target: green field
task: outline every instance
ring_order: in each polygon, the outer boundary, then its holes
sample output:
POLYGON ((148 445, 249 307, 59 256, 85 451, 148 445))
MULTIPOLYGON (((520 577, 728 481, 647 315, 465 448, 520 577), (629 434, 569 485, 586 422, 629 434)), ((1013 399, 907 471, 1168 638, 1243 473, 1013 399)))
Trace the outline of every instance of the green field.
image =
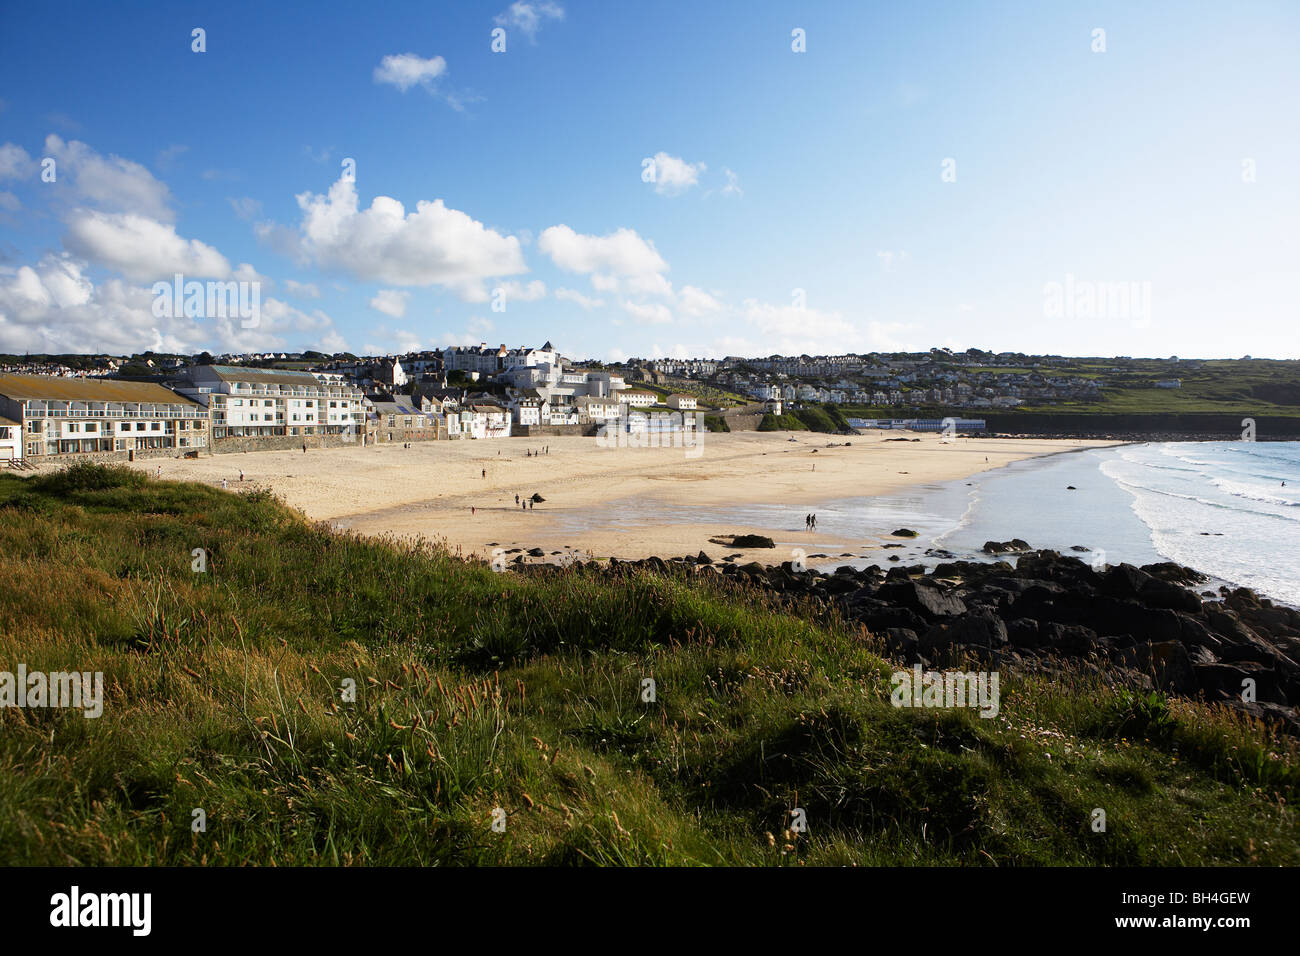
POLYGON ((267 495, 148 480, 141 473, 83 465, 54 476, 0 480, 0 668, 103 671, 107 689, 101 718, 58 709, 0 709, 0 864, 346 865, 529 864, 799 865, 948 864, 1299 865, 1300 749, 1233 713, 1184 700, 1134 697, 1086 678, 1003 677, 999 716, 982 720, 970 711, 900 710, 889 706, 891 670, 872 635, 808 604, 784 608, 773 595, 670 571, 613 577, 587 568, 526 576, 459 559, 432 545, 344 536, 308 522, 267 495), (207 549, 207 571, 192 571, 193 548, 207 549), (795 807, 805 812, 807 831, 789 830, 795 807), (1095 808, 1106 810, 1106 832, 1091 828, 1095 808), (206 831, 192 830, 194 809, 206 812, 206 831))

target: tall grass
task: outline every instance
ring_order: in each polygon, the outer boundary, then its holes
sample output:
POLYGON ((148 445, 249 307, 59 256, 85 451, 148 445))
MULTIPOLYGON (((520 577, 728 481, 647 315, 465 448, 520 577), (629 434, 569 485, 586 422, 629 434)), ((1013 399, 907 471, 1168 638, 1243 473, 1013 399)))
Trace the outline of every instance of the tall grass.
POLYGON ((896 710, 889 705, 889 671, 872 637, 808 603, 792 605, 729 582, 688 579, 682 572, 611 575, 586 567, 541 574, 502 572, 454 557, 428 541, 368 540, 315 525, 266 494, 236 494, 83 465, 44 479, 0 478, 0 669, 102 670, 106 685, 103 717, 58 710, 0 710, 0 862, 11 864, 422 865, 1300 864, 1294 804, 1299 783, 1296 745, 1237 715, 1192 701, 1132 697, 1085 676, 1057 680, 1002 674, 1002 711, 993 721, 960 712, 896 710), (1104 834, 1089 826, 1095 808, 1107 810, 1104 834), (194 548, 205 549, 207 571, 192 571, 194 548), (808 830, 791 830, 794 808, 805 811, 808 830), (655 680, 654 700, 642 699, 645 678, 655 680))

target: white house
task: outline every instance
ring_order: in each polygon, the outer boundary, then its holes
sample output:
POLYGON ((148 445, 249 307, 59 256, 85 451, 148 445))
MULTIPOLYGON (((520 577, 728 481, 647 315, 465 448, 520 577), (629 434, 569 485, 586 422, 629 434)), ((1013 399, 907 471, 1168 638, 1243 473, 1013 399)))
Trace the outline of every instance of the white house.
POLYGON ((688 410, 695 410, 697 407, 697 399, 693 396, 679 393, 675 393, 668 396, 665 404, 674 409, 683 411, 688 410))
POLYGON ((576 398, 573 404, 578 413, 578 423, 583 424, 600 423, 620 416, 623 405, 617 400, 613 398, 602 398, 590 396, 576 398))
POLYGON ((0 417, 0 462, 21 461, 23 457, 22 427, 20 422, 0 417))
POLYGON ((331 375, 279 369, 262 369, 215 365, 197 365, 186 368, 175 390, 205 406, 211 413, 213 438, 235 437, 302 436, 321 434, 341 434, 359 431, 365 423, 361 391, 331 375))
POLYGON ((460 431, 463 436, 477 439, 509 437, 511 433, 511 416, 508 410, 497 404, 485 402, 473 402, 462 407, 459 416, 460 431))
POLYGON ((659 397, 656 393, 644 390, 630 389, 625 389, 614 394, 617 400, 631 407, 648 407, 658 403, 659 397))

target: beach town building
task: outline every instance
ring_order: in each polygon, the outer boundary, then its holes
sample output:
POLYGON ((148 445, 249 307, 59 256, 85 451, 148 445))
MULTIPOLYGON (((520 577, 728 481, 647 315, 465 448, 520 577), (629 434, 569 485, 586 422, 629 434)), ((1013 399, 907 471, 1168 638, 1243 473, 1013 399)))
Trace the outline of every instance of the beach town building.
POLYGON ((464 437, 479 439, 510 437, 511 431, 511 416, 509 410, 493 402, 471 400, 462 405, 457 418, 459 433, 464 437))
POLYGON ((445 417, 434 410, 430 400, 420 402, 407 395, 384 395, 375 399, 365 398, 367 441, 381 444, 436 440, 448 436, 445 417))
POLYGON ((496 348, 489 348, 485 342, 476 347, 448 347, 441 352, 445 371, 459 370, 469 372, 477 372, 489 378, 512 368, 542 365, 560 365, 560 355, 548 340, 542 347, 509 349, 503 344, 496 348))
POLYGON ((615 397, 620 402, 634 408, 648 407, 659 403, 659 395, 652 391, 633 389, 625 389, 616 393, 615 397))
POLYGON ((515 424, 526 426, 541 425, 542 406, 546 404, 545 400, 540 397, 535 389, 529 389, 524 393, 511 400, 509 407, 515 424))
POLYGON ((211 414, 213 440, 234 437, 264 437, 355 434, 365 426, 361 390, 346 383, 339 374, 215 365, 195 365, 183 370, 174 390, 205 406, 211 414))
POLYGON ((22 422, 0 417, 0 464, 15 462, 20 462, 23 458, 22 422))
POLYGON ((671 408, 682 411, 697 409, 697 400, 695 396, 677 393, 669 395, 665 403, 671 408))
POLYGON ((208 411, 203 405, 157 384, 114 380, 0 374, 0 417, 13 424, 22 423, 22 457, 27 459, 59 454, 98 453, 203 449, 209 445, 208 411))
POLYGON ((574 400, 574 405, 577 410, 579 424, 597 424, 620 416, 625 406, 615 398, 609 397, 582 396, 574 400))

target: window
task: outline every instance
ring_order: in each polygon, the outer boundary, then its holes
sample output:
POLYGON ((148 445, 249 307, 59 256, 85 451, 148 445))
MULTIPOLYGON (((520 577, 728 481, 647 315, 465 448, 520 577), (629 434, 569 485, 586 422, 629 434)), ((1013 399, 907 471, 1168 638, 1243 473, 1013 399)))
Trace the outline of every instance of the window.
POLYGON ((155 422, 150 424, 150 431, 157 431, 161 430, 161 423, 155 422))

